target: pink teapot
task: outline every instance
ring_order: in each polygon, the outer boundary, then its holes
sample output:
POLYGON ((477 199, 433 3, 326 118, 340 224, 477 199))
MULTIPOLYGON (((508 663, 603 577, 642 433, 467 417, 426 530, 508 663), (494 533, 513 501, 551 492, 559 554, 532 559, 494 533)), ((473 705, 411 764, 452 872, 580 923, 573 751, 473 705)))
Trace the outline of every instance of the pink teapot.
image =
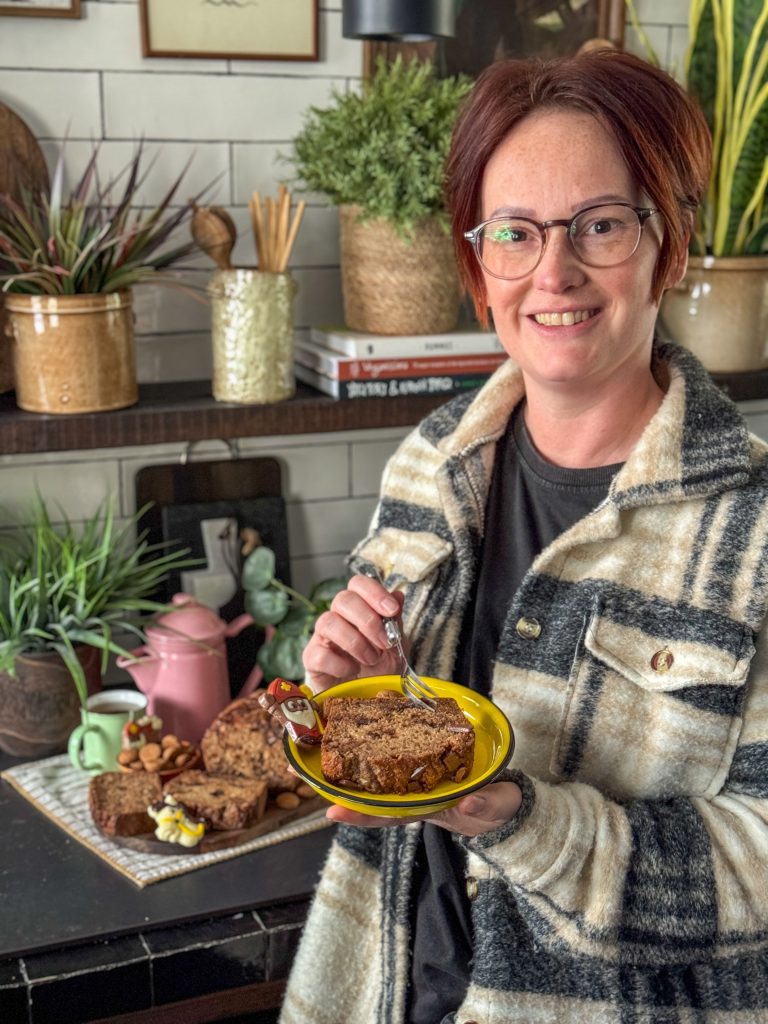
MULTIPOLYGON (((235 636, 254 621, 250 614, 242 614, 228 624, 211 609, 183 592, 172 597, 173 610, 158 618, 155 624, 146 629, 148 643, 131 651, 131 657, 117 657, 117 666, 128 671, 138 687, 148 698, 148 713, 161 717, 164 731, 197 744, 212 720, 231 700, 225 643, 225 638, 235 636)), ((259 673, 254 672, 245 682, 240 695, 244 696, 253 689, 258 680, 259 673)))

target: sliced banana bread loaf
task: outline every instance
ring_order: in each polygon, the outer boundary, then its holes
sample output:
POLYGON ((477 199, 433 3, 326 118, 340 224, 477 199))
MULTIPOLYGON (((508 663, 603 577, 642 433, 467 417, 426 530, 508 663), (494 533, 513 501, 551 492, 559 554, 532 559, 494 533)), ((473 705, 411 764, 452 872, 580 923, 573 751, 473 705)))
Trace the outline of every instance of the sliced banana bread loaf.
POLYGON ((321 767, 326 779, 334 784, 376 793, 428 792, 444 779, 460 782, 470 773, 473 762, 475 737, 473 728, 453 698, 438 698, 434 711, 420 707, 393 691, 385 691, 373 698, 327 698, 322 708, 327 721, 321 744, 321 767))
POLYGON ((197 770, 188 770, 169 780, 164 787, 164 792, 171 795, 186 807, 192 817, 203 819, 211 830, 226 830, 247 828, 256 823, 266 811, 267 787, 265 782, 232 775, 217 775, 197 770))
POLYGON ((270 793, 296 789, 301 780, 290 773, 282 742, 282 725, 259 704, 258 698, 255 694, 234 701, 219 714, 206 731, 201 742, 205 769, 212 774, 235 775, 266 781, 270 793))
POLYGON ((88 795, 90 811, 95 824, 107 834, 117 836, 131 836, 153 831, 155 824, 146 809, 162 797, 162 785, 158 774, 146 772, 135 774, 126 774, 118 771, 99 774, 90 779, 88 795))

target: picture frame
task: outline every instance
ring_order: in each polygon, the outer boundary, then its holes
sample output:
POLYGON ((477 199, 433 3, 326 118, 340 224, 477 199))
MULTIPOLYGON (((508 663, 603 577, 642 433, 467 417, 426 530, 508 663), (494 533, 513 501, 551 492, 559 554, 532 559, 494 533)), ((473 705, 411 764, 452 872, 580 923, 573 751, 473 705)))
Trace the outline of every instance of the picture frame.
POLYGON ((417 43, 409 42, 367 41, 364 50, 364 76, 369 77, 380 55, 390 62, 400 53, 406 61, 415 58, 433 61, 440 76, 445 77, 463 72, 473 77, 495 60, 503 57, 552 56, 573 54, 584 44, 603 41, 620 48, 624 46, 625 0, 464 0, 459 6, 454 37, 417 43))
POLYGON ((309 61, 318 60, 319 0, 236 0, 226 3, 215 0, 139 0, 142 46, 144 57, 249 60, 309 61))
POLYGON ((69 18, 76 19, 81 17, 81 0, 10 0, 0 3, 0 15, 19 16, 69 18))

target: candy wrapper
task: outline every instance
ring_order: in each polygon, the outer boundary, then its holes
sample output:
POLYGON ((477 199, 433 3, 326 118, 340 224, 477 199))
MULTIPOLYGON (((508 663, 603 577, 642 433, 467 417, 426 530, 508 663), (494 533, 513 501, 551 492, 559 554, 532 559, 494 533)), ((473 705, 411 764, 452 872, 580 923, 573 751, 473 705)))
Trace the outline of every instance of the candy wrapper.
POLYGON ((282 724, 294 741, 311 745, 321 743, 324 724, 319 708, 314 700, 309 697, 295 684, 277 677, 258 697, 259 703, 282 724))
POLYGON ((123 749, 140 749, 148 743, 156 743, 160 741, 162 725, 162 721, 159 717, 152 715, 144 715, 135 721, 130 721, 123 727, 121 744, 123 749))

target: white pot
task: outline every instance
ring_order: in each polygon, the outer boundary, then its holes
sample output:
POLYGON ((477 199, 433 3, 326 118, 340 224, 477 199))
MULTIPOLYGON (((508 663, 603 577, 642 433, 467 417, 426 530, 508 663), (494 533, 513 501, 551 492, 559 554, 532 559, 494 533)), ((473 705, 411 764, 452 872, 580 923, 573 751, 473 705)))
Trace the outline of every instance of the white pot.
POLYGON ((664 294, 660 311, 661 322, 667 334, 675 341, 692 351, 711 373, 748 372, 768 367, 768 255, 724 257, 690 257, 687 272, 682 282, 664 294))

